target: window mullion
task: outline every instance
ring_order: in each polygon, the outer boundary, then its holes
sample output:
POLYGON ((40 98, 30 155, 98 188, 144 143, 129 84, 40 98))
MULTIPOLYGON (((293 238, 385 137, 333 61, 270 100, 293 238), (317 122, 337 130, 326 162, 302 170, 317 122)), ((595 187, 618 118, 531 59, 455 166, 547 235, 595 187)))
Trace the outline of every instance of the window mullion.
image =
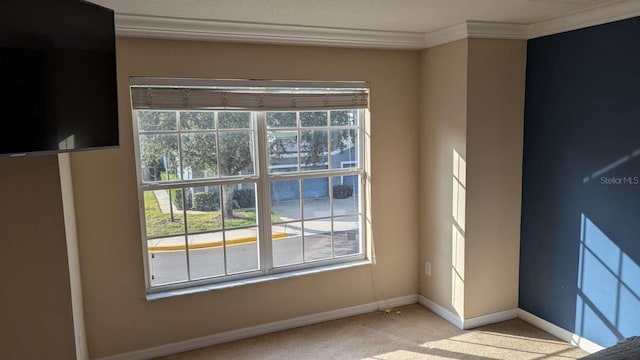
POLYGON ((269 169, 268 156, 268 148, 266 124, 266 112, 255 112, 254 124, 257 130, 257 145, 258 149, 257 154, 258 169, 259 177, 257 186, 258 226, 258 245, 260 264, 260 270, 267 274, 273 267, 272 243, 271 205, 270 194, 270 178, 268 174, 269 169))
POLYGON ((220 155, 220 146, 219 125, 218 127, 219 121, 219 112, 215 111, 217 112, 214 112, 214 117, 215 139, 215 150, 214 148, 215 153, 216 167, 216 172, 215 176, 218 178, 222 177, 221 176, 220 155))
MULTIPOLYGON (((180 112, 176 110, 176 119, 177 123, 176 127, 177 131, 177 140, 179 163, 179 174, 178 178, 179 180, 183 180, 184 173, 183 168, 184 170, 184 166, 183 162, 184 162, 182 150, 182 144, 181 127, 180 112)), ((167 170, 167 181, 170 181, 169 173, 167 170)))
POLYGON ((367 202, 368 194, 367 194, 369 185, 367 179, 369 168, 368 168, 369 154, 364 152, 368 150, 368 144, 369 140, 365 137, 369 130, 365 127, 369 122, 366 116, 368 116, 368 112, 363 109, 359 109, 357 112, 358 116, 357 129, 357 143, 356 145, 358 149, 358 169, 367 169, 367 171, 360 172, 360 181, 358 191, 359 191, 360 213, 359 222, 360 220, 359 239, 362 253, 368 256, 372 255, 369 251, 368 246, 369 242, 366 241, 368 234, 367 230, 368 222, 366 217, 370 215, 368 207, 369 205, 367 202))
POLYGON ((222 239, 223 262, 224 266, 224 274, 229 276, 228 265, 227 246, 226 241, 226 237, 225 214, 225 191, 227 191, 224 186, 219 186, 218 191, 220 195, 220 222, 221 220, 220 232, 222 239))
POLYGON ((334 176, 328 177, 329 189, 329 195, 330 215, 330 219, 331 217, 330 224, 331 224, 330 228, 331 234, 330 232, 331 242, 331 259, 335 258, 335 242, 334 215, 335 217, 334 211, 334 207, 333 186, 334 186, 333 182, 334 176))
MULTIPOLYGON (((189 244, 189 238, 186 207, 186 188, 181 186, 182 204, 184 204, 182 211, 183 215, 184 239, 187 273, 187 279, 192 281, 191 272, 191 268, 189 244)), ((177 147, 178 162, 179 170, 178 179, 183 181, 184 171, 184 161, 182 149, 182 144, 180 111, 176 111, 177 147)), ((170 182, 170 174, 167 168, 166 179, 170 182)), ((169 199, 172 196, 171 189, 168 189, 169 199)), ((173 206, 170 201, 170 206, 173 206)))
POLYGON ((357 161, 358 161, 357 168, 361 169, 365 169, 365 149, 366 151, 365 143, 367 131, 365 128, 366 121, 365 116, 366 115, 365 110, 361 109, 358 112, 358 121, 356 124, 356 132, 357 137, 356 141, 356 146, 358 150, 358 154, 357 161))
POLYGON ((297 156, 298 160, 297 163, 297 171, 301 173, 302 167, 302 165, 301 160, 302 162, 301 151, 302 140, 301 138, 302 134, 301 127, 300 113, 296 111, 296 120, 297 142, 297 156))
POLYGON ((304 198, 304 179, 300 179, 300 213, 301 233, 302 259, 302 263, 306 263, 305 240, 305 235, 306 231, 305 224, 304 198))
POLYGON ((218 178, 212 178, 180 181, 160 182, 150 182, 141 184, 140 188, 144 190, 157 190, 174 188, 187 187, 212 186, 227 185, 232 185, 258 181, 258 177, 253 175, 248 176, 243 176, 227 177, 222 179, 218 178))
MULTIPOLYGON (((181 188, 181 191, 183 207, 182 211, 183 213, 184 238, 185 248, 185 253, 187 269, 187 276, 188 280, 192 280, 191 271, 190 253, 189 244, 189 238, 187 214, 186 188, 181 188)), ((172 196, 170 189, 169 191, 169 196, 172 196)))
POLYGON ((333 142, 332 135, 332 125, 331 127, 332 120, 331 111, 326 112, 328 113, 327 120, 328 120, 327 127, 327 136, 328 142, 327 147, 328 145, 327 152, 327 171, 331 171, 333 167, 332 164, 332 146, 333 142))

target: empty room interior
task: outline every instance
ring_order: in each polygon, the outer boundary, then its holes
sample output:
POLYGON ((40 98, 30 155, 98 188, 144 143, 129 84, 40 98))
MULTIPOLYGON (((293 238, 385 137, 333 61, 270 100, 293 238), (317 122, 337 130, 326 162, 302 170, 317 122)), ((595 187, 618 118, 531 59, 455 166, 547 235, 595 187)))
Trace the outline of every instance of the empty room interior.
MULTIPOLYGON (((578 359, 640 334, 640 0, 510 0, 233 1, 67 0, 112 18, 113 102, 114 144, 72 148, 5 151, 0 156, 0 187, 6 192, 0 204, 0 267, 3 277, 0 299, 0 359, 151 359, 196 350, 189 359, 241 358, 504 359, 578 359)), ((81 113, 99 108, 100 75, 84 73, 72 97, 52 95, 47 101, 77 101, 57 107, 89 124, 94 117, 81 113)), ((96 27, 99 22, 60 14, 55 22, 96 27)), ((59 75, 46 75, 52 84, 63 83, 59 75)), ((4 125, 10 129, 14 120, 5 116, 4 125)), ((16 70, 1 69, 3 78, 16 70)), ((75 140, 67 133, 64 146, 75 140)))

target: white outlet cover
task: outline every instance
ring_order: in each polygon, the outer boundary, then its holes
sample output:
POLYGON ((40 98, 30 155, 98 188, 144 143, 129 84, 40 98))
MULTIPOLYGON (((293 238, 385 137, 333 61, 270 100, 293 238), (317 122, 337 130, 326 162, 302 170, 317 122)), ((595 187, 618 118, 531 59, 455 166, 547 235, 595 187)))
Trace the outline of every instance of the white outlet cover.
POLYGON ((431 276, 431 263, 427 261, 425 261, 425 275, 430 276, 431 276))

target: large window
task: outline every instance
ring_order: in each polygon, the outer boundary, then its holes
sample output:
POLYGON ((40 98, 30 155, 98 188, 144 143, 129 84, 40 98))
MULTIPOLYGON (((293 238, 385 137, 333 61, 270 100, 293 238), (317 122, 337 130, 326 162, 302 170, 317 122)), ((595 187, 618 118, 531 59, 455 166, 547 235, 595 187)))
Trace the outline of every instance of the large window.
POLYGON ((193 80, 142 79, 132 79, 132 96, 142 223, 148 292, 250 278, 365 259, 363 182, 366 177, 363 161, 364 118, 366 105, 366 87, 355 87, 353 83, 294 84, 241 82, 215 81, 198 83, 193 80))

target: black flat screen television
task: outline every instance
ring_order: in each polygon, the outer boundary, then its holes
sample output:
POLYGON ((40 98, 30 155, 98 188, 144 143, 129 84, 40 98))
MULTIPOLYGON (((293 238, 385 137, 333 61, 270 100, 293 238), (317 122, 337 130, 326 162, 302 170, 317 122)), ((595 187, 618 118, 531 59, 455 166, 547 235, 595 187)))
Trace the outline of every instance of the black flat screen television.
POLYGON ((112 10, 82 0, 0 0, 0 157, 55 153, 119 146, 118 130, 114 14, 112 10))

